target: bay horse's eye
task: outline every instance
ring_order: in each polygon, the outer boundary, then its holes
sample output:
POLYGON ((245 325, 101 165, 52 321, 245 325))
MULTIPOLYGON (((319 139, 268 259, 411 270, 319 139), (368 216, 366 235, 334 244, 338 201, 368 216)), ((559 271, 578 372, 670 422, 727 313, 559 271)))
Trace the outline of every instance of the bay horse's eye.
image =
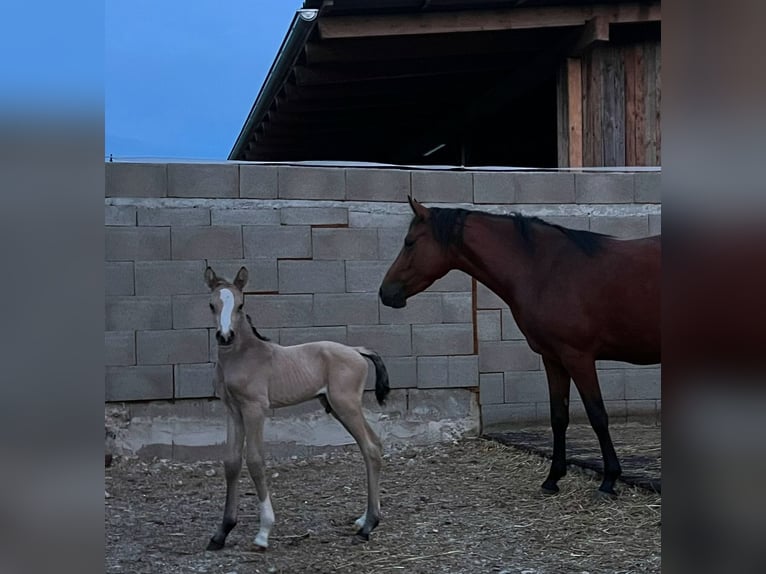
POLYGON ((407 237, 406 236, 404 243, 405 247, 407 247, 408 248, 413 246, 415 242, 415 240, 411 238, 407 237))

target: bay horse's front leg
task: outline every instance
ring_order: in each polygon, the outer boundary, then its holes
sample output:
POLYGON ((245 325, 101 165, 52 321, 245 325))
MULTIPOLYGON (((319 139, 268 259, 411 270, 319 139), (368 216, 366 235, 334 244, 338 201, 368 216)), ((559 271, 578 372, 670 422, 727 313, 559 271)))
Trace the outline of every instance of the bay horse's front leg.
POLYGON ((219 550, 223 548, 227 536, 237 523, 238 501, 238 479, 241 471, 244 434, 244 428, 241 414, 235 409, 229 409, 229 414, 227 418, 227 437, 225 451, 224 466, 226 482, 226 499, 222 523, 208 544, 207 550, 219 550))
POLYGON ((599 489, 600 493, 615 496, 614 484, 621 475, 621 467, 612 442, 608 428, 608 417, 600 390, 595 364, 592 358, 568 367, 582 400, 589 420, 597 436, 602 454, 604 467, 604 478, 599 489))
POLYGON ((556 494, 559 490, 557 483, 567 473, 566 458, 566 433, 569 421, 570 376, 566 369, 557 361, 543 357, 543 362, 546 372, 548 382, 551 420, 551 424, 553 435, 553 452, 551 468, 547 478, 541 487, 543 494, 556 494))
POLYGON ((266 478, 265 463, 263 452, 263 430, 265 418, 265 409, 258 405, 249 405, 243 414, 247 436, 246 453, 246 462, 257 491, 260 507, 260 526, 259 531, 254 540, 255 545, 264 550, 268 547, 268 540, 269 534, 275 520, 266 478))

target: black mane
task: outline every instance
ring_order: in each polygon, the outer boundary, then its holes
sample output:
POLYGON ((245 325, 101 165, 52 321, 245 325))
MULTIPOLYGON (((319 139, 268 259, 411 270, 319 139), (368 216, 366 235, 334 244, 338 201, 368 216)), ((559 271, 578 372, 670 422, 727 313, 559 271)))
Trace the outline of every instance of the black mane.
POLYGON ((253 325, 251 318, 247 313, 246 316, 247 321, 251 328, 254 334, 259 340, 266 341, 270 341, 270 339, 260 334, 257 330, 253 325))
POLYGON ((587 255, 591 256, 597 253, 603 246, 603 239, 610 236, 594 232, 568 228, 547 222, 537 217, 525 216, 517 213, 505 214, 493 214, 459 208, 442 208, 432 207, 430 211, 430 223, 434 237, 441 246, 462 245, 464 224, 468 216, 473 214, 489 217, 508 219, 512 220, 523 243, 528 252, 533 252, 535 248, 535 241, 533 231, 535 225, 540 225, 559 230, 568 239, 580 250, 587 255))

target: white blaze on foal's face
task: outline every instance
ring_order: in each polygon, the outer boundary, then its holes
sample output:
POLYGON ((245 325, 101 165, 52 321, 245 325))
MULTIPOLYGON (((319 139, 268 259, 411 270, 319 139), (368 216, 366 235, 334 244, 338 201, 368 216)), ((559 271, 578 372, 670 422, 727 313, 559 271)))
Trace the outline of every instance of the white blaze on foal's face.
POLYGON ((227 336, 231 330, 232 316, 234 309, 234 305, 235 299, 233 293, 228 289, 223 288, 218 292, 222 303, 222 308, 219 319, 219 328, 222 335, 227 336))

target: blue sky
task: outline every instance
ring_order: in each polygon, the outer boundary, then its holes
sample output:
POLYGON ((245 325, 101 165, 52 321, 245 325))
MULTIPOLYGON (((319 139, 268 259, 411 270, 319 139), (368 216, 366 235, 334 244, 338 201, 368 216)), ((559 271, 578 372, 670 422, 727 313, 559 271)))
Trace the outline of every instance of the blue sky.
POLYGON ((109 0, 105 6, 105 70, 104 74, 105 118, 105 152, 119 158, 226 159, 286 33, 296 10, 301 8, 302 0, 131 0, 109 0))

